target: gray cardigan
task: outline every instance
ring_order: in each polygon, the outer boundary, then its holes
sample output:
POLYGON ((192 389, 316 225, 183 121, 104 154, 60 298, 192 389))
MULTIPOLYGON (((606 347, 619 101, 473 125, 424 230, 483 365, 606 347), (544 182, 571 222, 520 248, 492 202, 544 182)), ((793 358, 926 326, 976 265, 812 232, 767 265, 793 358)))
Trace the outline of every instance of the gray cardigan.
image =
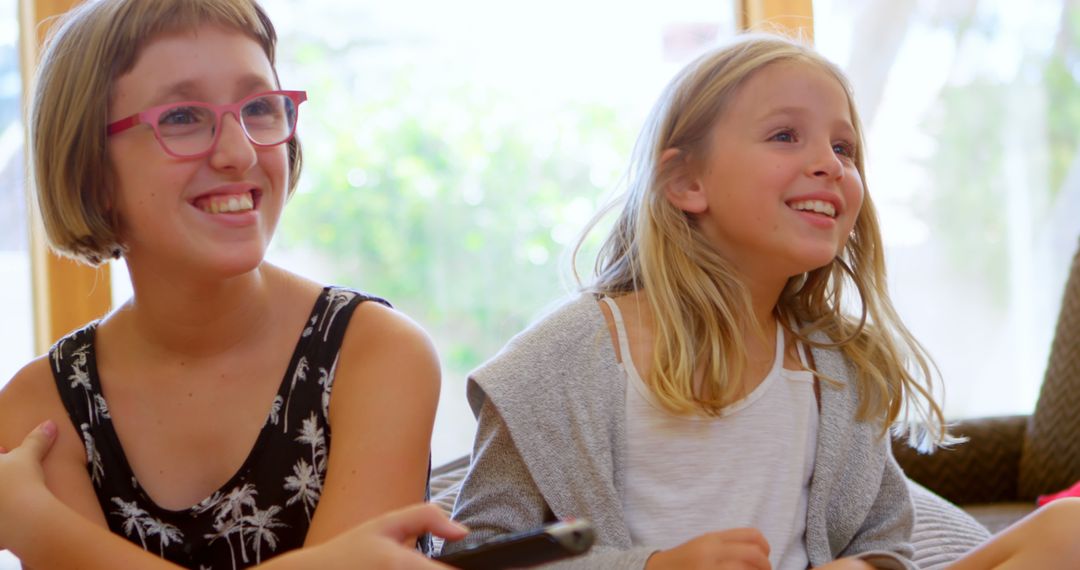
MULTIPOLYGON (((477 537, 537 526, 550 516, 587 518, 597 527, 597 544, 589 556, 566 562, 567 567, 598 568, 643 568, 654 548, 633 546, 622 515, 622 451, 625 446, 625 381, 603 316, 593 296, 582 294, 513 339, 497 356, 473 373, 469 385, 469 401, 479 421, 472 463, 455 506, 455 517, 470 528, 477 537)), ((848 361, 835 351, 813 349, 814 366, 826 376, 846 382, 840 387, 821 382, 821 420, 807 516, 807 550, 813 567, 843 556, 861 556, 880 568, 915 568, 909 539, 915 516, 903 473, 893 460, 888 439, 879 436, 876 426, 854 421, 858 405, 848 361)))
MULTIPOLYGON (((453 517, 470 527, 474 539, 535 527, 552 518, 584 518, 593 522, 598 536, 591 554, 556 565, 561 568, 642 568, 655 549, 633 545, 623 517, 620 498, 623 451, 625 447, 625 381, 603 316, 593 295, 582 295, 555 310, 510 341, 500 353, 473 373, 468 384, 468 398, 479 422, 472 462, 455 505, 453 517)), ((817 371, 846 383, 840 388, 821 382, 821 411, 815 467, 810 486, 806 543, 811 564, 817 566, 839 557, 860 556, 879 568, 915 568, 910 541, 914 517, 907 481, 893 458, 888 439, 879 436, 879 428, 854 420, 858 403, 849 362, 834 350, 812 349, 817 371)), ((448 544, 447 552, 461 546, 448 544)))

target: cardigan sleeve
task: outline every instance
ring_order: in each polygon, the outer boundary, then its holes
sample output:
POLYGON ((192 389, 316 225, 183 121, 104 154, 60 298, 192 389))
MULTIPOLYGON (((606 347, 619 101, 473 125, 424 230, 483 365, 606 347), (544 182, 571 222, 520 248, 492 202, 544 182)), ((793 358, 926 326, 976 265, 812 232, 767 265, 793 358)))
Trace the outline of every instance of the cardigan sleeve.
POLYGON ((914 510, 906 478, 893 457, 888 437, 881 437, 881 445, 885 446, 885 461, 880 486, 873 504, 856 535, 838 557, 855 556, 864 560, 876 568, 887 570, 919 570, 912 560, 913 550, 910 539, 914 521, 914 510))
MULTIPOLYGON (((488 400, 481 406, 471 465, 453 509, 453 518, 470 528, 468 540, 445 544, 443 549, 444 554, 460 550, 466 545, 491 538, 500 534, 537 528, 554 517, 511 438, 509 430, 493 404, 488 400)), ((620 569, 642 569, 655 548, 635 547, 625 550, 597 543, 586 555, 544 566, 553 570, 620 569)))

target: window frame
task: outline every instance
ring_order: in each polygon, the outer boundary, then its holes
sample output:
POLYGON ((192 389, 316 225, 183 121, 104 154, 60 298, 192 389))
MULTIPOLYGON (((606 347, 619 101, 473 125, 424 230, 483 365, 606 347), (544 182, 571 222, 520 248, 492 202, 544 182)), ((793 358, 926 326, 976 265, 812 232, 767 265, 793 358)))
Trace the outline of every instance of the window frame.
MULTIPOLYGON (((87 322, 102 316, 112 307, 109 265, 93 268, 55 254, 49 249, 35 203, 29 190, 31 176, 27 176, 27 207, 33 303, 34 347, 35 354, 42 354, 59 338, 87 322)), ((23 101, 24 117, 28 104, 33 74, 37 62, 39 49, 55 18, 77 4, 79 0, 21 0, 19 4, 20 58, 23 87, 23 101)), ((26 172, 30 172, 28 153, 24 153, 27 157, 26 172)), ((24 128, 28 129, 28 121, 24 121, 24 128)))

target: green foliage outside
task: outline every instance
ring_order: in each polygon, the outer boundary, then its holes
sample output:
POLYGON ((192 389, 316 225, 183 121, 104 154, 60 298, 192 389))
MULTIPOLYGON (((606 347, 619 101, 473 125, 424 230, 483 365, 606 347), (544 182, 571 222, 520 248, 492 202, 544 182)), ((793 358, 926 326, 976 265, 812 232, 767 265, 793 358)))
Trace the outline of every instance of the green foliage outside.
POLYGON ((1045 66, 1044 77, 1048 97, 1047 108, 1047 122, 1050 153, 1048 164, 1050 188, 1055 197, 1080 147, 1080 82, 1077 77, 1080 72, 1080 10, 1070 9, 1065 14, 1059 48, 1045 66))
MULTIPOLYGON (((1009 180, 1006 163, 1010 153, 1022 152, 1030 177, 1026 191, 1047 193, 1031 198, 1033 223, 1037 231, 1060 193, 1068 171, 1075 163, 1080 142, 1080 10, 1063 10, 1058 39, 1048 58, 1030 52, 1020 53, 1020 70, 1010 83, 982 76, 965 83, 949 83, 941 92, 938 112, 928 120, 927 133, 937 143, 929 163, 933 188, 921 195, 930 196, 923 213, 947 250, 947 257, 957 272, 986 282, 999 307, 1005 307, 1009 281, 1008 220, 1011 214, 1008 205, 1009 180), (1025 112, 1016 106, 1033 106, 1045 115, 1040 120, 1046 131, 1035 134, 1045 141, 1045 155, 1016 141, 1026 139, 1007 118, 1012 114, 1025 112)), ((979 26, 966 24, 958 26, 957 38, 960 42, 966 33, 993 36, 998 30, 984 22, 979 26)))
POLYGON ((279 237, 281 246, 325 255, 335 268, 337 281, 383 296, 424 325, 434 338, 449 375, 458 376, 487 359, 534 318, 538 311, 567 292, 568 253, 586 222, 619 179, 633 138, 633 127, 621 125, 610 108, 586 102, 533 102, 533 108, 521 108, 521 97, 510 98, 490 85, 461 83, 440 78, 429 69, 403 67, 388 71, 381 82, 370 78, 362 88, 342 75, 341 65, 327 65, 326 48, 313 41, 302 48, 311 98, 301 112, 310 137, 304 139, 305 167, 301 189, 292 200, 279 237))

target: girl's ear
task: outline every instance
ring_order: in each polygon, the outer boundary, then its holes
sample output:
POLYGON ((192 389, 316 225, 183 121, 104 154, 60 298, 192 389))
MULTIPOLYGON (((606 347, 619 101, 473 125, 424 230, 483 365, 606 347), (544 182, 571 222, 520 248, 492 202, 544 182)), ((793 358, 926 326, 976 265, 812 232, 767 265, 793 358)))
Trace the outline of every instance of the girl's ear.
POLYGON ((660 170, 670 172, 664 190, 664 194, 667 200, 678 209, 689 214, 700 214, 706 212, 708 205, 704 189, 682 150, 675 148, 669 148, 662 152, 660 159, 660 170))

